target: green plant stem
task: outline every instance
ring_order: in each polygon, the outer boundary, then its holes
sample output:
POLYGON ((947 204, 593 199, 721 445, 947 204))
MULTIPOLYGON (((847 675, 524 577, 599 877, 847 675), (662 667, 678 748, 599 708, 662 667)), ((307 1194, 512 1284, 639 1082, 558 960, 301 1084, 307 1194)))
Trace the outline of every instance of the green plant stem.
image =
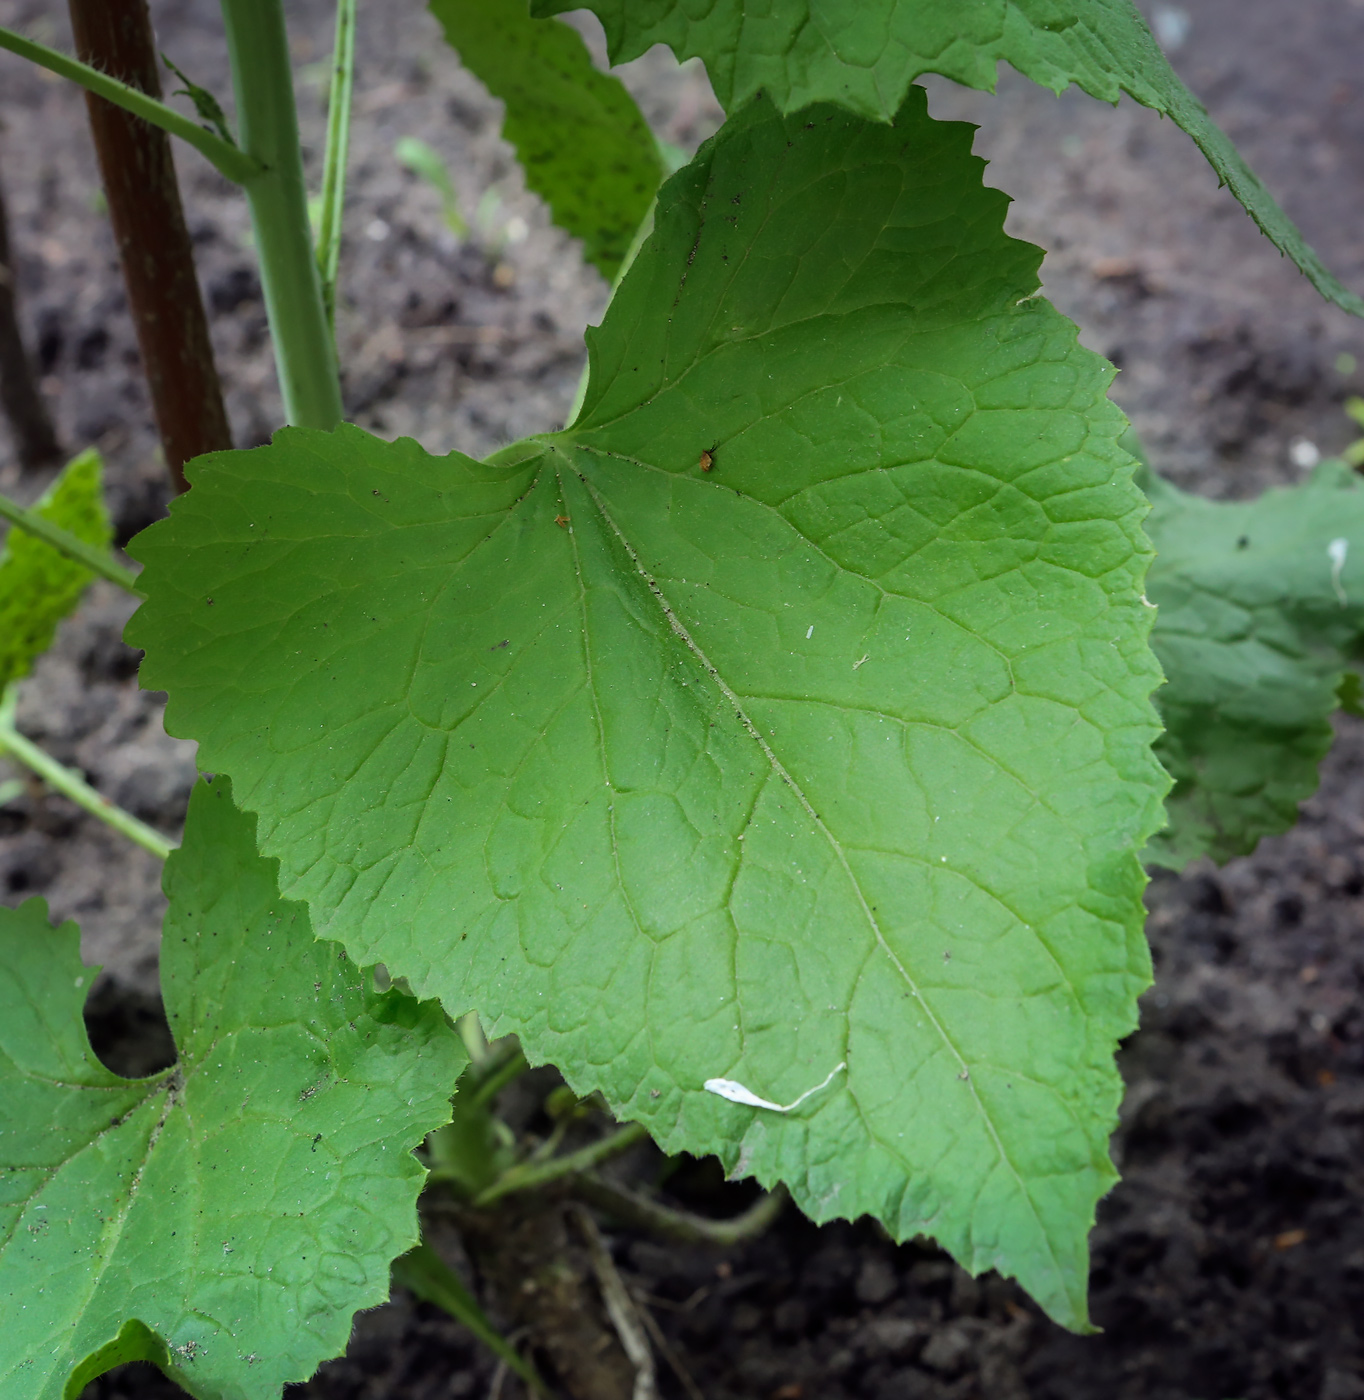
POLYGON ((312 245, 282 0, 221 0, 236 99, 239 138, 243 149, 264 168, 246 187, 260 264, 261 278, 287 421, 293 425, 331 430, 341 422, 343 412, 333 337, 323 303, 321 279, 312 245))
POLYGON ((512 1167, 475 1198, 472 1204, 476 1208, 483 1208, 509 1194, 530 1189, 537 1189, 551 1182, 583 1173, 647 1138, 647 1131, 641 1124, 630 1124, 613 1134, 574 1153, 542 1163, 525 1163, 512 1167))
POLYGON ((68 79, 171 134, 181 138, 197 150, 227 178, 237 184, 246 185, 262 173, 261 163, 245 151, 227 142, 161 101, 84 63, 0 26, 0 46, 68 79))
POLYGON ((569 1186, 572 1194, 624 1223, 677 1242, 692 1244, 698 1243, 729 1247, 760 1235, 777 1219, 789 1198, 782 1185, 763 1195, 738 1216, 723 1220, 715 1220, 671 1208, 608 1181, 594 1173, 588 1172, 575 1177, 569 1186))
POLYGON ((145 596, 137 586, 137 576, 121 565, 108 554, 61 527, 22 507, 0 493, 0 516, 46 543, 64 555, 140 599, 145 596))
POLYGON ((53 788, 163 861, 176 847, 154 829, 100 795, 77 774, 58 762, 18 732, 14 725, 14 714, 17 703, 17 687, 11 686, 0 704, 0 756, 11 757, 32 770, 53 788))
POLYGON ((541 1397, 550 1394, 536 1371, 494 1328, 475 1299, 458 1276, 424 1240, 416 1248, 395 1260, 392 1266, 393 1281, 423 1300, 443 1309, 466 1327, 541 1397))
POLYGON ((459 1017, 457 1023, 457 1029, 469 1055, 471 1065, 480 1069, 489 1058, 490 1048, 476 1012, 470 1011, 459 1017))
POLYGON ((528 1063, 518 1047, 513 1047, 512 1053, 505 1056, 497 1056, 495 1062, 487 1067, 473 1093, 472 1104, 477 1107, 485 1106, 508 1084, 515 1080, 529 1068, 528 1063))
POLYGON ((316 252, 327 319, 334 332, 336 290, 342 229, 353 86, 356 0, 338 0, 332 75, 329 97, 327 142, 324 165, 321 216, 316 252))

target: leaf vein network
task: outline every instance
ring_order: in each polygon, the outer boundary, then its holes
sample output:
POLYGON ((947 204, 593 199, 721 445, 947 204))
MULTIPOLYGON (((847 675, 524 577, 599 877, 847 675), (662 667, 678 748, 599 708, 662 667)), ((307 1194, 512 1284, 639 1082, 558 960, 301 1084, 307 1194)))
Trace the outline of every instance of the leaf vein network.
MULTIPOLYGON (((1013 658, 992 641, 973 631, 947 613, 933 600, 895 591, 876 578, 853 569, 825 551, 822 545, 789 519, 778 507, 755 496, 747 496, 748 500, 776 516, 797 538, 805 543, 839 574, 860 580, 876 590, 881 597, 924 607, 935 615, 947 626, 992 651, 1007 669, 1011 687, 1017 689, 1013 671, 1013 658)), ((573 442, 572 446, 579 450, 624 462, 673 480, 691 481, 654 464, 592 444, 573 442)), ((719 491, 730 489, 717 482, 700 482, 699 486, 719 491)), ((740 598, 731 600, 742 604, 740 598)), ((637 558, 631 550, 632 559, 637 558)))
MULTIPOLYGON (((604 522, 612 530, 656 599, 671 628, 700 661, 735 710, 771 768, 792 789, 807 816, 826 841, 852 889, 877 942, 930 1021, 937 1035, 964 1071, 968 1064, 911 974, 887 940, 861 886, 852 871, 841 843, 818 815, 809 800, 743 709, 741 702, 682 623, 619 526, 614 522, 605 502, 590 482, 582 479, 604 522)), ((1054 1263, 1056 1262, 1051 1242, 1019 1170, 1009 1155, 996 1123, 968 1077, 966 1081, 981 1121, 985 1124, 999 1161, 1007 1167, 1027 1203, 1054 1263)))

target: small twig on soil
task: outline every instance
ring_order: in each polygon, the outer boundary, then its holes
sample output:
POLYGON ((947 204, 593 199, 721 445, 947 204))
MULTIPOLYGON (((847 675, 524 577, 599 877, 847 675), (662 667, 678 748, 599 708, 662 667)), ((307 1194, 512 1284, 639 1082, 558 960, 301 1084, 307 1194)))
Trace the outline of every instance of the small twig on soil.
POLYGON ((488 1400, 500 1400, 503 1383, 508 1372, 508 1367, 505 1361, 499 1360, 489 1389, 488 1400))
MULTIPOLYGON (((511 1368, 504 1359, 499 1361, 494 1373, 489 1392, 489 1400, 500 1400, 502 1387, 511 1368)), ((507 1342, 513 1347, 518 1346, 531 1332, 530 1327, 520 1327, 508 1335, 507 1342)), ((547 1391, 537 1392, 523 1377, 519 1377, 525 1386, 527 1395, 543 1394, 548 1395, 547 1391)))
POLYGON ((677 1377, 691 1400, 705 1400, 704 1394, 680 1359, 667 1341, 666 1337, 649 1308, 632 1289, 639 1314, 655 1345, 677 1377))
POLYGON ((616 1268, 595 1221, 584 1207, 576 1205, 570 1208, 572 1216, 586 1243, 605 1307, 626 1354, 635 1369, 633 1400, 657 1400, 657 1383, 655 1363, 648 1336, 635 1303, 616 1268))
POLYGON ((630 1124, 613 1134, 574 1153, 542 1163, 523 1163, 512 1167, 475 1198, 472 1204, 475 1208, 484 1208, 512 1193, 541 1187, 553 1181, 585 1172, 647 1138, 647 1131, 641 1124, 630 1124))
POLYGON ((0 190, 0 401, 13 433, 18 459, 22 468, 32 469, 54 464, 62 458, 63 453, 36 382, 19 326, 16 299, 16 278, 10 246, 6 206, 0 190))
MULTIPOLYGON (((184 462, 205 453, 230 449, 232 444, 167 132, 87 91, 88 112, 124 278, 166 461, 177 491, 188 489, 183 470, 184 462)), ((68 0, 73 32, 80 59, 158 100, 161 92, 154 37, 146 0, 68 0)))
POLYGON ((699 1243, 728 1247, 755 1237, 767 1230, 780 1214, 788 1199, 786 1189, 780 1185, 762 1196, 740 1215, 727 1220, 715 1220, 665 1206, 626 1188, 608 1181, 592 1172, 582 1172, 569 1182, 569 1189, 572 1194, 615 1217, 621 1222, 682 1243, 699 1243))

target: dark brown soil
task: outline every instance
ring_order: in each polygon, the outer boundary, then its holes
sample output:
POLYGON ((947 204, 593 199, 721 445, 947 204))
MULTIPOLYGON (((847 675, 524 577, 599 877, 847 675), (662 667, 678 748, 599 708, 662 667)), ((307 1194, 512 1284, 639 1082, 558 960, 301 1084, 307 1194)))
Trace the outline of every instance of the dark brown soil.
MULTIPOLYGON (((1205 866, 1152 883, 1150 929, 1159 977, 1123 1059, 1129 1090, 1116 1147, 1125 1177, 1103 1205, 1094 1239, 1093 1309, 1103 1335, 1074 1338, 1044 1320, 1016 1288, 993 1277, 974 1281, 930 1248, 894 1247, 867 1223, 815 1229, 791 1211, 764 1239, 726 1252, 661 1244, 629 1229, 609 1234, 619 1266, 708 1400, 1363 1400, 1364 1386, 1364 725, 1348 721, 1299 828, 1219 872, 1205 866)), ((1177 128, 1126 102, 1115 111, 1074 93, 1058 99, 1006 74, 997 99, 930 82, 934 114, 977 121, 991 181, 1016 196, 1011 229, 1048 248, 1046 291, 1123 370, 1115 391, 1163 471, 1212 495, 1244 495, 1295 476, 1294 440, 1335 450, 1353 435, 1340 405, 1364 387, 1364 326, 1325 305, 1252 227, 1177 128)), ((497 110, 443 49, 414 3, 364 7, 353 179, 341 325, 349 410, 364 427, 478 453, 561 420, 580 370, 582 328, 604 305, 604 288, 525 191, 497 132, 497 110), (462 246, 444 229, 437 197, 391 160, 395 139, 418 134, 445 154, 468 215, 484 201, 483 232, 462 246)), ((167 495, 78 95, 0 53, 0 172, 9 196, 26 326, 65 442, 103 448, 121 539, 157 516, 167 495)), ((1184 0, 1189 34, 1171 57, 1337 272, 1364 290, 1364 5, 1354 0, 1184 0)), ((88 957, 110 967, 91 1005, 95 1038, 120 1068, 146 1070, 164 1050, 153 979, 161 901, 155 862, 37 787, 0 811, 0 900, 46 893, 58 915, 82 921, 88 957)), ((173 832, 194 773, 193 749, 163 736, 157 698, 135 691, 135 659, 117 639, 128 608, 98 588, 24 692, 23 726, 123 805, 173 832)), ((241 202, 196 156, 177 156, 237 442, 263 441, 279 414, 241 202)), ((297 1392, 314 1400, 430 1400, 520 1392, 455 1322, 403 1296, 358 1320, 350 1352, 297 1392)), ((656 53, 636 64, 628 78, 663 135, 691 146, 719 120, 702 76, 656 53)), ((211 0, 152 0, 163 48, 196 80, 224 92, 224 59, 211 0)), ((324 0, 291 3, 306 137, 316 151, 329 20, 324 0)), ((683 1164, 659 1189, 696 1209, 735 1212, 749 1197, 704 1164, 683 1164)), ((0 22, 67 37, 58 0, 0 0, 0 22)), ((132 1367, 103 1379, 87 1395, 159 1397, 179 1392, 132 1367)), ((34 495, 42 482, 21 478, 0 428, 0 489, 34 495)), ((637 1183, 658 1178, 665 1165, 644 1151, 622 1165, 637 1183)), ((663 1396, 689 1393, 660 1359, 663 1396)))

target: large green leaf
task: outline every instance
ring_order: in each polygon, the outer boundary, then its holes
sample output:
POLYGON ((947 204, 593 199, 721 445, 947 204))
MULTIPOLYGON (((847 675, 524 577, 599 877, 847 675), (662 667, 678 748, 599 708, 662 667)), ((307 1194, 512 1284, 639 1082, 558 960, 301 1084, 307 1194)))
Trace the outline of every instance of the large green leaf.
POLYGON ((530 18, 525 0, 430 0, 430 8, 463 63, 505 104, 504 137, 515 146, 529 186, 545 200, 556 223, 584 243, 585 258, 612 280, 652 202, 663 173, 656 141, 630 94, 616 78, 598 72, 579 33, 563 23, 530 18))
POLYGON ((98 1063, 85 1036, 80 1010, 96 969, 81 966, 76 926, 51 929, 42 900, 0 911, 0 1313, 0 1392, 9 1400, 72 1400, 87 1381, 124 1360, 151 1359, 202 1400, 265 1400, 345 1348, 354 1311, 387 1298, 390 1261, 417 1238, 415 1201, 424 1174, 409 1150, 445 1118, 463 1053, 438 1008, 393 992, 382 995, 335 947, 314 941, 305 909, 279 898, 274 863, 255 855, 252 820, 234 809, 224 780, 193 792, 183 845, 168 861, 161 985, 180 1057, 173 1071, 127 1082, 98 1063))
MULTIPOLYGON (((73 611, 92 578, 90 571, 23 530, 12 526, 0 555, 0 692, 29 673, 34 661, 51 645, 57 626, 73 611)), ((34 508, 34 513, 92 545, 107 549, 112 534, 102 495, 102 461, 92 448, 72 459, 34 508)))
POLYGON ((1168 802, 1169 827, 1154 838, 1147 856, 1174 869, 1205 853, 1220 861, 1251 851, 1261 837, 1287 830, 1317 785, 1317 766, 1332 742, 1331 719, 1348 663, 1359 658, 1364 626, 1364 485, 1342 462, 1328 460, 1300 487, 1272 490, 1250 502, 1217 502, 1186 494, 1153 474, 1147 480, 1154 507, 1147 526, 1159 552, 1146 588, 1160 612, 1151 640, 1169 681, 1155 697, 1167 727, 1156 750, 1176 783, 1168 802))
POLYGON ((590 391, 573 429, 522 443, 484 464, 344 430, 280 433, 271 447, 200 459, 195 488, 135 544, 149 598, 131 628, 150 685, 170 690, 169 727, 199 737, 206 766, 231 773, 293 895, 310 901, 320 930, 505 1031, 674 1149, 719 1153, 732 1172, 785 1181, 815 1219, 875 1213, 898 1237, 930 1232, 969 1266, 1014 1272, 1058 1319, 1084 1325, 1087 1228, 1114 1175, 1105 1149, 1121 1089, 1111 1056, 1148 978, 1136 850, 1158 822, 1165 779, 1152 758, 1154 665, 1140 589, 1148 558, 1107 364, 1077 345, 1074 327, 1034 294, 1040 252, 1002 234, 1006 197, 982 185, 967 126, 932 122, 918 88, 892 126, 824 109, 784 119, 762 101, 744 109, 662 190, 656 226, 591 340, 590 391), (705 1082, 731 1079, 783 1105, 833 1075, 827 1087, 787 1113, 725 1102, 705 1082))
POLYGON ((656 43, 668 44, 679 58, 702 57, 720 102, 732 111, 760 90, 788 113, 815 102, 836 102, 869 118, 888 120, 898 108, 910 83, 923 73, 937 73, 968 86, 993 91, 1000 60, 1056 93, 1074 83, 1091 95, 1115 104, 1122 92, 1174 121, 1193 139, 1225 184, 1272 242, 1300 268, 1324 296, 1355 315, 1364 315, 1364 301, 1339 283, 1170 66, 1131 0, 806 0, 706 0, 533 0, 532 11, 547 16, 587 6, 601 18, 614 64, 634 58, 656 43))

